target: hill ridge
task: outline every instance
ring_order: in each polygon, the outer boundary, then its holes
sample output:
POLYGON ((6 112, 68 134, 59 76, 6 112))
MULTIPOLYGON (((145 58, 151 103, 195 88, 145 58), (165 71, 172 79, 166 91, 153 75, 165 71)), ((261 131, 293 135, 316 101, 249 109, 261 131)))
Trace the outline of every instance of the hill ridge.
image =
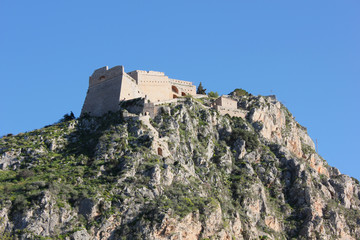
POLYGON ((209 106, 215 101, 211 98, 199 99, 188 97, 181 101, 163 105, 157 116, 153 118, 128 114, 126 110, 106 114, 101 117, 84 116, 78 119, 67 121, 41 129, 0 139, 0 194, 1 211, 0 232, 21 239, 45 238, 62 239, 240 239, 360 239, 360 216, 359 181, 343 174, 330 165, 316 153, 314 144, 304 127, 297 123, 286 107, 272 97, 245 95, 232 97, 246 114, 245 118, 222 115, 209 106))

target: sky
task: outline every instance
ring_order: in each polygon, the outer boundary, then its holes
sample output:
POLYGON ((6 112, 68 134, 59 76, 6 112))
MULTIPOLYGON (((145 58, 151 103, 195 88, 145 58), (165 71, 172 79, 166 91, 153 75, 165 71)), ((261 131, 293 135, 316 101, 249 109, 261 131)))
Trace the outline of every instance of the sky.
POLYGON ((358 152, 360 145, 359 109, 360 93, 360 0, 340 0, 264 1, 257 0, 195 1, 136 0, 122 1, 81 1, 48 1, 43 0, 25 1, 0 0, 0 135, 30 131, 58 121, 66 113, 72 111, 79 116, 88 86, 88 78, 95 69, 106 66, 124 65, 125 71, 140 70, 152 70, 165 72, 169 77, 190 81, 197 85, 201 82, 210 91, 226 94, 237 88, 242 88, 255 95, 266 95, 275 94, 279 100, 287 106, 300 124, 306 127, 313 140, 317 140, 319 153, 333 166, 337 167, 341 172, 360 179, 360 158, 358 152))

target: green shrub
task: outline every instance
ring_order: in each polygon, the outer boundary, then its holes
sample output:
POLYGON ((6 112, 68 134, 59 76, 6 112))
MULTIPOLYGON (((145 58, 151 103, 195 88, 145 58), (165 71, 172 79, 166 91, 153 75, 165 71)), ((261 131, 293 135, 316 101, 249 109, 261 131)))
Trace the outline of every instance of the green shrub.
POLYGON ((70 121, 76 118, 75 117, 75 116, 73 112, 71 110, 70 114, 66 113, 63 117, 63 118, 59 120, 60 123, 70 121))
POLYGON ((240 88, 238 88, 233 91, 234 95, 239 96, 246 96, 250 94, 245 90, 240 88))
POLYGON ((11 235, 12 234, 8 232, 4 232, 2 235, 1 237, 0 235, 0 240, 11 240, 16 239, 11 235))
POLYGON ((303 154, 311 154, 315 153, 315 151, 311 146, 304 143, 301 143, 302 150, 303 154))
POLYGON ((24 195, 18 195, 13 202, 13 210, 16 211, 21 211, 25 209, 27 207, 29 203, 24 195))
POLYGON ((212 208, 218 205, 213 203, 215 200, 211 198, 200 197, 194 196, 193 191, 190 186, 184 185, 180 183, 174 183, 173 185, 164 190, 164 194, 158 198, 146 207, 149 209, 149 212, 159 211, 161 212, 165 212, 169 209, 174 210, 174 213, 182 218, 188 214, 197 210, 203 213, 205 208, 212 208))
POLYGON ((256 135, 256 134, 246 130, 238 128, 235 128, 230 135, 225 138, 225 142, 226 141, 228 145, 233 146, 237 139, 241 139, 245 141, 245 145, 246 149, 252 151, 256 149, 259 145, 259 141, 256 135))
POLYGON ((359 184, 359 180, 353 177, 351 177, 353 181, 357 184, 359 184))
POLYGON ((18 174, 17 177, 18 180, 22 179, 26 179, 30 177, 34 176, 34 172, 32 170, 26 169, 21 170, 18 174))
POLYGON ((216 92, 210 91, 208 94, 209 97, 214 98, 218 98, 219 96, 218 92, 216 92))

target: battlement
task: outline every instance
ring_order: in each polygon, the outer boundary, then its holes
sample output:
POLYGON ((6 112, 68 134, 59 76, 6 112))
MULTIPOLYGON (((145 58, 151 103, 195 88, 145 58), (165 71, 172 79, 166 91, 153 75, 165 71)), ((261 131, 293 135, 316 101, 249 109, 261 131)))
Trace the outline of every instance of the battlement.
POLYGON ((161 76, 165 76, 165 73, 164 72, 152 71, 136 70, 134 71, 132 71, 126 74, 132 75, 135 74, 150 75, 161 76))
POLYGON ((108 66, 106 66, 95 70, 91 76, 89 78, 89 87, 91 87, 105 81, 113 78, 120 75, 124 74, 124 67, 122 66, 116 66, 112 68, 109 69, 108 66))
POLYGON ((194 84, 191 82, 182 80, 174 79, 169 79, 172 84, 179 84, 184 85, 191 86, 194 84))

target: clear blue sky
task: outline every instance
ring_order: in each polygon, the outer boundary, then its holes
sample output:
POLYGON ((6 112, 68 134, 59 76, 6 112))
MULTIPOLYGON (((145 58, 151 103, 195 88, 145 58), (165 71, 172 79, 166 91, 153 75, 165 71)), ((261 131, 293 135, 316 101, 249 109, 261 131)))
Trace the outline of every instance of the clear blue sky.
POLYGON ((84 100, 88 85, 88 77, 97 67, 123 65, 127 71, 138 69, 163 71, 171 77, 191 81, 197 85, 201 81, 206 88, 224 94, 231 92, 234 88, 243 88, 256 95, 267 95, 274 93, 290 110, 301 124, 307 127, 312 139, 318 139, 320 154, 333 166, 339 167, 340 171, 360 179, 359 149, 360 145, 359 109, 360 97, 360 0, 248 1, 235 0, 223 1, 144 1, 137 0, 121 1, 21 1, 0 0, 0 72, 1 76, 0 115, 0 135, 29 131, 57 121, 66 113, 73 111, 78 117, 84 100))

